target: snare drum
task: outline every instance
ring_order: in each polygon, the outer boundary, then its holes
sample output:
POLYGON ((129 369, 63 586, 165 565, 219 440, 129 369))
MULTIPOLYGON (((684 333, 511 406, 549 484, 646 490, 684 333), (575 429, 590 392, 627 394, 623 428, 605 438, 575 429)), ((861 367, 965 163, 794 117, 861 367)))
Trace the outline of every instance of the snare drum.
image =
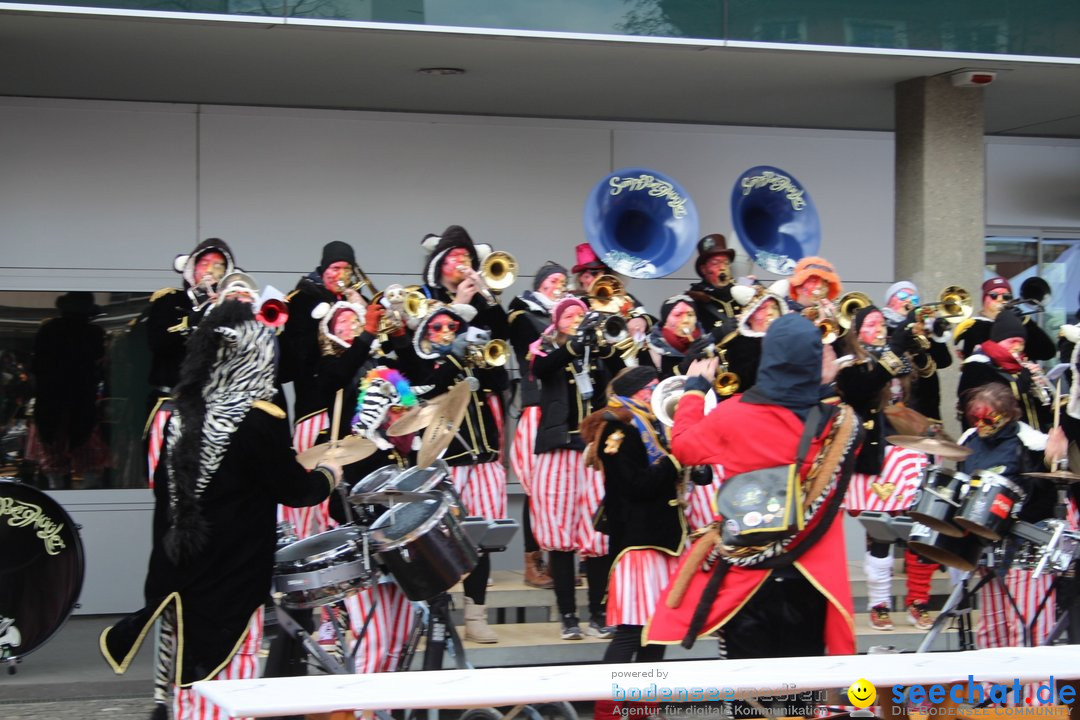
POLYGON ((85 566, 82 542, 70 515, 51 497, 34 487, 7 479, 0 479, 0 660, 18 660, 37 649, 52 637, 66 621, 81 592, 85 566))
POLYGON ((1015 516, 1026 498, 1026 494, 1021 487, 1006 477, 989 471, 984 470, 976 473, 970 484, 970 488, 960 508, 953 518, 953 522, 960 527, 984 538, 995 541, 1001 539, 1015 520, 1015 516))
POLYGON ((295 542, 276 552, 272 592, 275 602, 288 609, 308 609, 332 603, 373 585, 376 579, 370 559, 365 552, 363 531, 355 526, 346 525, 295 542))
POLYGON ((474 569, 478 561, 477 550, 466 536, 446 496, 436 496, 429 500, 396 505, 378 519, 371 528, 371 537, 376 556, 389 570, 408 598, 415 601, 427 600, 451 588, 474 569))
POLYGON ((986 543, 984 539, 974 534, 966 534, 961 537, 953 537, 933 529, 921 523, 916 522, 912 526, 907 542, 909 549, 934 562, 965 571, 974 571, 978 565, 986 543))
POLYGON ((378 492, 388 487, 390 482, 397 476, 403 472, 397 464, 388 464, 368 474, 353 486, 350 492, 351 495, 365 495, 378 492))
POLYGON ((458 493, 453 485, 448 466, 440 460, 428 467, 413 467, 403 472, 391 481, 387 487, 398 490, 412 492, 435 492, 445 496, 450 503, 452 511, 456 517, 461 517, 464 507, 458 493))
POLYGON ((924 478, 916 494, 914 502, 907 514, 914 520, 930 529, 951 537, 961 537, 965 532, 953 524, 952 520, 960 505, 960 501, 966 492, 970 477, 964 473, 934 466, 927 468, 924 478))

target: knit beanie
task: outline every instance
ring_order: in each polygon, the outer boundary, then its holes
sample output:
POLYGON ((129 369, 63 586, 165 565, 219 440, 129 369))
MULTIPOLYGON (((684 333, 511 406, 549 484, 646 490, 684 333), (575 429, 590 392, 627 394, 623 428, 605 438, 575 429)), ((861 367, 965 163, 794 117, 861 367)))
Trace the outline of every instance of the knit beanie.
POLYGON ((1020 316, 1011 310, 1004 310, 999 313, 992 326, 990 339, 995 342, 1000 342, 1003 340, 1011 338, 1026 338, 1026 332, 1023 326, 1020 316))
POLYGON ((616 395, 624 397, 629 397, 646 387, 649 383, 658 378, 658 372, 652 367, 640 365, 635 367, 627 368, 617 374, 610 384, 612 392, 616 395))
POLYGON ((324 245, 320 262, 317 268, 317 273, 322 274, 332 263, 343 261, 347 262, 352 266, 356 266, 355 254, 353 248, 347 243, 340 241, 333 241, 324 245))
POLYGON ((659 323, 661 327, 665 325, 668 317, 677 304, 681 303, 685 303, 696 310, 696 305, 693 299, 684 293, 667 298, 660 307, 660 318, 659 323))
POLYGON ((568 272, 566 268, 556 263, 548 261, 537 272, 532 285, 534 291, 538 290, 543 282, 552 275, 557 274, 568 276, 568 272))

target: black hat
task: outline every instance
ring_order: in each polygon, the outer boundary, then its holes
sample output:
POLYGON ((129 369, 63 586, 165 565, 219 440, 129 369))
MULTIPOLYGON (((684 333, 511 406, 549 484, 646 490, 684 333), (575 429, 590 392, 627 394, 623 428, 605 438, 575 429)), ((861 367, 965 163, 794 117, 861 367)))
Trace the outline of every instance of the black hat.
POLYGON ((684 294, 680 294, 667 298, 660 307, 660 317, 659 324, 663 326, 671 312, 678 303, 685 303, 696 310, 696 306, 695 301, 689 296, 684 294))
POLYGON ((617 374, 610 383, 611 391, 618 396, 629 397, 646 387, 649 383, 658 378, 658 374, 654 367, 640 365, 624 369, 617 374))
POLYGON ((990 339, 996 343, 1009 338, 1026 338, 1026 333, 1021 318, 1017 313, 1010 309, 1006 309, 999 313, 992 326, 990 339))
POLYGON ((92 317, 102 314, 101 308, 95 304, 93 293, 86 291, 72 291, 59 296, 55 301, 55 306, 61 313, 83 315, 92 317))
POLYGON ((350 266, 356 266, 355 254, 353 248, 347 243, 340 241, 333 241, 324 245, 320 262, 316 269, 320 275, 332 264, 343 261, 349 263, 350 266))
POLYGON ((547 261, 537 272, 532 284, 533 290, 538 290, 541 284, 550 276, 556 274, 561 274, 567 277, 568 273, 566 268, 552 261, 547 261))
POLYGON ((851 330, 857 335, 860 331, 862 326, 869 315, 874 312, 882 312, 875 306, 869 305, 856 312, 852 321, 851 330))
POLYGON ((479 270, 481 260, 491 252, 491 246, 484 244, 476 245, 469 234, 462 226, 452 225, 445 229, 441 236, 429 234, 425 236, 421 243, 422 247, 431 251, 426 261, 423 277, 426 284, 433 286, 439 285, 439 267, 445 255, 454 249, 463 248, 469 252, 471 260, 471 265, 474 270, 479 270))
POLYGON ((724 255, 728 258, 729 262, 733 261, 736 254, 734 248, 727 248, 726 238, 724 235, 717 233, 707 235, 699 240, 697 246, 698 257, 695 262, 695 269, 698 275, 704 279, 703 271, 703 267, 706 261, 711 257, 718 255, 724 255))

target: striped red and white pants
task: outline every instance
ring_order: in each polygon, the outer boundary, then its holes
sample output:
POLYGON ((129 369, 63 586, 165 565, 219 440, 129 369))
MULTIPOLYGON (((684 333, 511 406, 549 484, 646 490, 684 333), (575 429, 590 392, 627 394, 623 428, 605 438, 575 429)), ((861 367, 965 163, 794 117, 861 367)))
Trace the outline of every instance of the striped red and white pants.
POLYGON ((609 625, 646 625, 654 612, 662 591, 667 585, 678 564, 678 557, 654 549, 642 548, 623 550, 615 560, 610 577, 606 610, 606 620, 609 625))
POLYGON ((708 525, 716 518, 715 498, 723 482, 724 476, 724 469, 720 464, 711 465, 713 472, 713 479, 710 484, 704 486, 690 484, 685 511, 688 525, 688 529, 692 532, 708 525))
MULTIPOLYGON (((285 506, 279 506, 278 520, 291 523, 299 539, 303 539, 326 530, 331 526, 327 500, 315 506, 294 508, 285 506)), ((296 452, 301 453, 313 446, 318 438, 320 432, 330 427, 329 415, 326 411, 304 417, 294 426, 293 443, 296 452)))
POLYGON ((359 647, 356 651, 354 672, 361 673, 393 672, 398 670, 402 652, 413 628, 415 616, 414 606, 395 582, 384 582, 347 598, 345 602, 353 635, 358 638, 367 617, 371 615, 363 639, 358 639, 359 647))
MULTIPOLYGON (((260 607, 253 615, 248 627, 248 633, 237 652, 227 666, 210 679, 213 681, 256 678, 259 674, 258 655, 262 642, 263 618, 264 609, 260 607)), ((230 717, 226 712, 189 688, 176 688, 173 704, 173 720, 226 720, 230 717)))
POLYGON ((450 468, 453 485, 461 498, 467 515, 483 517, 490 520, 507 518, 506 470, 500 462, 487 462, 473 465, 454 466, 450 468))
POLYGON ((582 451, 567 449, 558 449, 537 455, 536 470, 532 480, 532 492, 529 498, 534 534, 540 547, 545 550, 566 551, 579 551, 584 557, 600 557, 608 553, 608 538, 594 530, 593 519, 604 496, 604 474, 585 465, 582 451))
POLYGON ((890 445, 886 447, 881 473, 877 475, 853 473, 843 504, 846 509, 854 511, 869 511, 902 512, 910 507, 922 482, 923 472, 929 463, 927 455, 917 451, 890 445))
POLYGON ((535 473, 537 458, 534 452, 535 446, 535 437, 540 419, 540 406, 528 406, 523 408, 521 416, 518 420, 516 427, 510 455, 511 466, 526 495, 531 494, 532 478, 535 473))
POLYGON ((147 437, 148 487, 153 488, 156 469, 160 460, 164 441, 165 430, 172 413, 171 403, 167 404, 163 403, 157 407, 151 419, 147 429, 147 437))

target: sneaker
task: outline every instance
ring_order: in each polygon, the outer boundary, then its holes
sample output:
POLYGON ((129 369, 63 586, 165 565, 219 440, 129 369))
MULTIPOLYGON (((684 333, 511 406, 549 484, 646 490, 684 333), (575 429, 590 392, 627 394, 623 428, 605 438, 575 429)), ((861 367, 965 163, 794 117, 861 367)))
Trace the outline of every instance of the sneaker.
POLYGON ((579 622, 577 617, 571 614, 563 615, 562 622, 561 639, 566 640, 579 640, 583 639, 582 631, 579 626, 579 622))
POLYGON ((890 618, 888 605, 880 604, 871 608, 869 616, 869 623, 871 628, 882 631, 890 631, 894 629, 894 625, 890 618))
POLYGON ((614 626, 607 625, 604 616, 600 615, 598 618, 594 618, 590 620, 584 631, 585 635, 607 640, 614 637, 616 630, 614 626))
POLYGON ((925 604, 920 602, 913 602, 907 609, 907 616, 909 623, 919 630, 929 630, 933 625, 933 620, 930 615, 925 604))

